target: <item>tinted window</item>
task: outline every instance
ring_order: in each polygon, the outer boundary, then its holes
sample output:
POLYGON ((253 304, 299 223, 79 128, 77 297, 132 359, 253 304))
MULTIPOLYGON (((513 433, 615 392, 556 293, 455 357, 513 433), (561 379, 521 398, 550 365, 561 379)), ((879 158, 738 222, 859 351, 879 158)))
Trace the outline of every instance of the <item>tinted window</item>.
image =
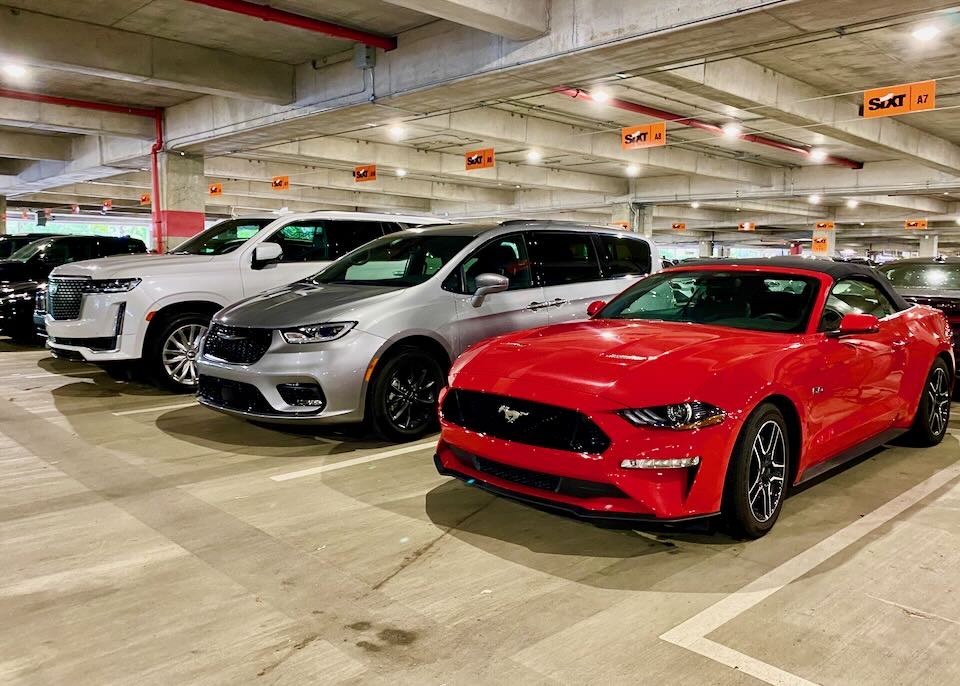
POLYGON ((259 218, 257 219, 244 219, 228 220, 217 224, 180 245, 171 254, 217 255, 229 253, 238 248, 250 238, 256 234, 275 219, 259 218))
POLYGON ((329 259, 335 259, 366 243, 381 237, 384 233, 384 226, 378 222, 336 221, 325 223, 328 236, 329 252, 329 259))
POLYGON ((409 235, 405 236, 387 236, 361 247, 337 260, 310 280, 317 284, 332 283, 403 287, 408 287, 425 282, 455 257, 474 239, 470 236, 426 235, 409 235))
POLYGON ((883 293, 879 287, 867 281, 858 279, 845 279, 837 282, 833 287, 827 299, 818 329, 820 331, 831 331, 839 328, 840 321, 844 315, 852 313, 870 314, 882 319, 898 310, 883 293))
POLYGON ((461 263, 456 278, 447 283, 446 287, 461 293, 474 293, 476 289, 476 276, 485 273, 492 273, 506 276, 510 281, 509 289, 514 290, 533 287, 533 275, 524 237, 519 233, 498 238, 486 244, 461 263))
POLYGON ((601 279, 600 268, 590 235, 567 232, 532 232, 530 240, 530 253, 534 268, 540 276, 542 285, 549 286, 594 281, 601 279))
POLYGON ((891 282, 896 288, 920 288, 940 290, 960 290, 960 264, 892 264, 882 268, 881 271, 891 282))
POLYGON ((625 237, 615 236, 597 235, 601 263, 605 277, 648 274, 651 270, 651 258, 649 244, 645 241, 625 237))
POLYGON ((670 321, 695 323, 771 332, 798 333, 806 329, 818 288, 817 282, 814 278, 768 273, 736 272, 705 270, 661 273, 644 279, 615 299, 600 312, 599 318, 670 321))

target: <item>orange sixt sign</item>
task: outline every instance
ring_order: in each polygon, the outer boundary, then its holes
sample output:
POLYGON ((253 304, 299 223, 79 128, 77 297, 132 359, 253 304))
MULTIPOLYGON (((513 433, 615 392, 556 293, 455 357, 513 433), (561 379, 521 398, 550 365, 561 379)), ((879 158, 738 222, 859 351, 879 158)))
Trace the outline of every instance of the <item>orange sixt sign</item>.
POLYGON ((665 122, 660 121, 650 124, 624 128, 621 129, 621 145, 622 149, 636 149, 666 145, 666 135, 665 122))
POLYGON ((821 222, 817 222, 815 226, 816 230, 831 231, 835 229, 835 223, 831 221, 825 221, 821 222))
POLYGON ((819 236, 815 236, 812 240, 812 252, 816 254, 821 254, 829 252, 829 241, 827 237, 819 236))
POLYGON ((374 163, 370 165, 359 165, 354 168, 353 175, 355 182, 363 182, 376 181, 377 177, 377 167, 374 163))
POLYGON ((673 229, 671 230, 681 231, 685 231, 686 229, 686 224, 684 223, 672 223, 671 228, 673 229))
POLYGON ((465 153, 465 169, 468 171, 478 169, 491 168, 495 166, 495 152, 492 147, 487 149, 483 149, 471 151, 465 153))
POLYGON ((904 224, 906 229, 911 229, 924 230, 928 228, 928 221, 925 219, 920 219, 918 220, 906 220, 904 224))
POLYGON ((738 229, 743 232, 749 232, 756 231, 756 224, 752 222, 744 222, 739 224, 738 229))
POLYGON ((863 117, 872 118, 898 115, 912 112, 930 110, 935 109, 936 99, 936 81, 932 80, 868 90, 863 93, 863 117))

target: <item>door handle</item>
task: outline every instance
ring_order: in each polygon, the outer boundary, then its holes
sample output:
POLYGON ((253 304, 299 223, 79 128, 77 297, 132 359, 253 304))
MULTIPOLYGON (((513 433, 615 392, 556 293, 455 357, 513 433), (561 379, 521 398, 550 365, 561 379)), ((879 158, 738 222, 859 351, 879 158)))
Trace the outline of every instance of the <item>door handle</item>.
POLYGON ((552 302, 546 303, 549 306, 560 307, 565 304, 569 304, 569 301, 563 300, 560 298, 555 298, 552 302))
POLYGON ((550 303, 544 302, 537 302, 535 301, 530 303, 526 309, 530 311, 536 311, 550 306, 550 303))
POLYGON ((893 347, 898 350, 901 349, 905 348, 908 344, 909 343, 905 340, 897 340, 893 342, 893 347))

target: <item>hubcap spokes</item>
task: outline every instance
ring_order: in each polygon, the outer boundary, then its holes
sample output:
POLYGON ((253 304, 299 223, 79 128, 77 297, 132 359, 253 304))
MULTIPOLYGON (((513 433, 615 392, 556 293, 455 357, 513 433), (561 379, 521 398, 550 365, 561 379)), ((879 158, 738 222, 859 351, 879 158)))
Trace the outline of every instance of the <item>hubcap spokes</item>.
POLYGON ((405 367, 399 367, 389 381, 389 389, 386 396, 386 405, 387 413, 392 423, 402 430, 417 430, 429 422, 433 414, 439 388, 438 379, 432 378, 429 367, 417 363, 413 363, 405 367))
POLYGON ((200 340, 207 330, 206 326, 195 324, 188 324, 174 330, 165 341, 162 351, 162 361, 165 371, 170 378, 178 383, 189 386, 195 386, 198 381, 197 361, 200 340))
POLYGON ((786 449, 783 433, 778 423, 771 420, 763 424, 757 434, 752 447, 749 475, 748 499, 752 513, 759 522, 765 522, 772 517, 778 506, 783 494, 786 475, 786 449))
POLYGON ((951 401, 947 374, 942 368, 937 367, 927 384, 926 393, 929 401, 928 426, 932 434, 938 436, 946 429, 949 419, 951 401))

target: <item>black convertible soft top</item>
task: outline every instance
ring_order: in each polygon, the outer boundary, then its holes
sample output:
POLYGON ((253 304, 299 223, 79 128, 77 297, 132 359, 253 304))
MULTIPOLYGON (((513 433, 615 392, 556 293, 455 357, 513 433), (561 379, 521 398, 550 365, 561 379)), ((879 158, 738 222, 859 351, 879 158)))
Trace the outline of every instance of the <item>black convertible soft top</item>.
POLYGON ((912 306, 893 287, 886 277, 870 266, 846 262, 840 262, 824 259, 808 258, 797 256, 784 256, 767 258, 705 258, 683 262, 676 267, 694 267, 751 266, 761 268, 789 268, 821 273, 828 275, 835 281, 846 278, 861 278, 876 284, 899 310, 907 309, 912 306))

